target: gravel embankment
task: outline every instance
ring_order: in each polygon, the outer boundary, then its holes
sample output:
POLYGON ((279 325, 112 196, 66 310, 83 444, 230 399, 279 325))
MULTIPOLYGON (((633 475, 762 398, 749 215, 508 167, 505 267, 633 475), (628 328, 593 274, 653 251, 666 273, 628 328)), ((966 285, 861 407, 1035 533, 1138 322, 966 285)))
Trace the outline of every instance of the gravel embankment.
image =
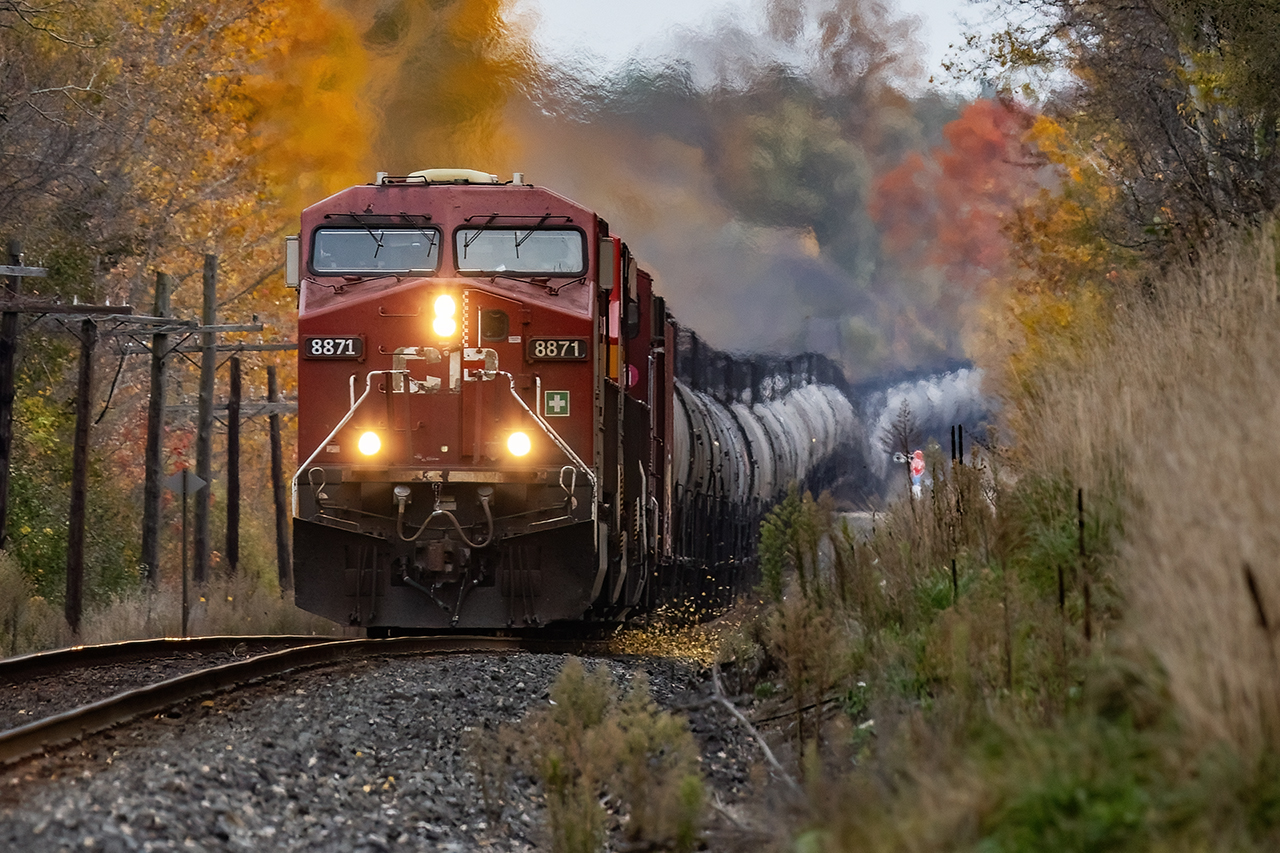
MULTIPOLYGON (((490 822, 466 745, 469 738, 484 737, 502 723, 520 719, 532 703, 544 703, 565 658, 557 655, 511 654, 382 660, 294 674, 191 705, 0 772, 0 850, 238 851, 545 850, 538 794, 531 781, 511 773, 500 820, 490 822)), ((652 657, 607 662, 621 686, 641 671, 648 675, 653 696, 661 707, 690 709, 693 730, 701 745, 708 788, 722 808, 713 812, 713 822, 725 828, 742 797, 758 751, 725 711, 705 701, 708 691, 695 666, 652 657)))

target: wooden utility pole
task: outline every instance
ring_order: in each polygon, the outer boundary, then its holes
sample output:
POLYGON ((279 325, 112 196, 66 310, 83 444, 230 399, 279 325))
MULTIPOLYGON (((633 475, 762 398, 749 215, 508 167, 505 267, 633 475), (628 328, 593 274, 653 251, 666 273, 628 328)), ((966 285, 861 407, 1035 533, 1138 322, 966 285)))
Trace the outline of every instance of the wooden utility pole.
MULTIPOLYGON (((10 265, 0 265, 0 425, 0 548, 5 542, 8 487, 11 463, 14 363, 20 314, 82 317, 80 377, 75 438, 68 548, 66 618, 73 631, 79 632, 83 600, 85 516, 94 349, 100 336, 126 335, 135 339, 145 329, 151 333, 151 347, 141 343, 121 348, 124 355, 149 351, 152 355, 152 383, 145 462, 143 544, 142 559, 147 578, 153 585, 158 582, 161 483, 166 387, 165 359, 170 353, 197 349, 186 345, 170 347, 171 336, 198 334, 201 366, 196 476, 187 472, 184 482, 197 487, 194 573, 197 583, 207 583, 210 565, 209 522, 214 405, 213 396, 217 351, 271 351, 296 349, 294 344, 216 345, 216 335, 225 332, 261 332, 262 324, 216 326, 217 256, 205 255, 203 323, 172 320, 170 308, 173 277, 157 273, 155 317, 122 318, 133 313, 129 306, 65 304, 57 300, 20 295, 20 278, 45 276, 45 269, 22 266, 21 247, 16 241, 8 244, 10 265), (111 324, 104 332, 97 324, 110 320, 111 324)), ((231 512, 232 541, 229 550, 232 566, 238 563, 238 504, 231 512)), ((291 407, 281 403, 267 403, 258 414, 276 414, 291 407)), ((238 432, 240 396, 237 384, 233 409, 234 433, 238 432)), ((238 437, 230 442, 238 452, 238 437)), ((238 474, 238 457, 231 462, 238 474)))
MULTIPOLYGON (((293 576, 288 532, 287 511, 285 500, 282 443, 280 415, 274 411, 269 417, 273 496, 276 520, 276 542, 279 582, 282 596, 293 590, 293 576)), ((267 366, 268 388, 268 402, 272 404, 279 402, 279 393, 276 366, 267 366)))
POLYGON ((200 340, 202 354, 198 402, 197 445, 197 475, 205 484, 196 495, 194 518, 193 551, 193 581, 198 584, 206 584, 211 560, 210 531, 213 405, 216 365, 216 333, 209 329, 216 324, 216 289, 218 269, 218 257, 207 253, 204 258, 203 279, 203 304, 200 340))
MULTIPOLYGON (((14 367, 18 329, 18 312, 6 311, 0 314, 0 549, 7 547, 7 516, 12 437, 12 410, 15 393, 14 367)), ((8 263, 16 267, 22 265, 22 244, 16 240, 10 240, 8 247, 8 263)), ((20 291, 20 277, 8 275, 5 279, 5 289, 15 297, 20 291)))
POLYGON ((229 575, 234 576, 238 570, 240 543, 240 420, 241 398, 241 361, 237 355, 229 359, 230 375, 227 421, 227 480, 226 555, 229 575))
MULTIPOLYGON (((144 469, 144 503, 141 560, 147 581, 154 589, 159 583, 159 553, 161 510, 161 481, 163 462, 163 442, 167 379, 166 352, 169 336, 166 332, 152 335, 150 389, 144 469)), ((157 272, 153 314, 160 319, 170 317, 173 278, 162 272, 157 272)))
POLYGON ((91 315, 116 316, 132 314, 130 306, 66 305, 53 301, 21 297, 16 282, 23 277, 44 277, 45 269, 21 266, 21 245, 12 241, 9 246, 11 265, 0 266, 0 275, 7 277, 6 286, 0 293, 0 440, 0 547, 6 540, 8 488, 12 458, 12 407, 14 396, 14 362, 17 338, 18 314, 67 315, 82 315, 80 365, 74 445, 66 576, 65 617, 73 632, 78 634, 82 612, 86 492, 93 371, 93 354, 98 336, 97 324, 91 315))
POLYGON ((72 486, 69 514, 69 536, 67 557, 65 614, 67 622, 73 633, 79 634, 82 611, 82 600, 84 569, 84 542, 87 474, 92 399, 93 359, 97 338, 97 325, 92 318, 85 318, 81 324, 80 338, 81 342, 73 455, 72 486))
POLYGON ((189 495, 206 485, 185 467, 165 480, 165 484, 169 489, 180 491, 182 497, 181 508, 181 525, 182 617, 182 636, 188 636, 189 614, 189 579, 187 538, 188 524, 188 503, 189 495))

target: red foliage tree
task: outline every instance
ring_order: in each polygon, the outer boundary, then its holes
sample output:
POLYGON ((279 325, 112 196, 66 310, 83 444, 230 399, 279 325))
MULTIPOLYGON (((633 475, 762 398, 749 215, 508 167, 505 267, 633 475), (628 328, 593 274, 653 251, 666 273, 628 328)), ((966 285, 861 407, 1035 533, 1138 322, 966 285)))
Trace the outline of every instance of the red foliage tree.
POLYGON ((949 283, 972 293, 1003 271, 1008 252, 1004 228, 1018 206, 1026 202, 1039 187, 1040 163, 1029 155, 1024 139, 1034 117, 1019 106, 1002 101, 980 100, 967 106, 959 117, 944 128, 946 143, 931 150, 927 156, 912 151, 897 167, 878 179, 868 208, 879 227, 885 253, 905 267, 933 266, 943 269, 949 283))

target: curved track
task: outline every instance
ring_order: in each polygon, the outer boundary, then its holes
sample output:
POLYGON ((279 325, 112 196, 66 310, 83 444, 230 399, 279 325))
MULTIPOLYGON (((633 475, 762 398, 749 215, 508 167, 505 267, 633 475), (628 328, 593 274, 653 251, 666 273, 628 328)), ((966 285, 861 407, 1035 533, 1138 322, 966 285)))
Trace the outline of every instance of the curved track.
POLYGON ((247 647, 250 642, 275 643, 286 647, 229 663, 199 669, 0 732, 0 763, 11 763, 145 715, 158 713, 176 704, 298 669, 342 662, 353 657, 434 654, 483 651, 548 650, 549 645, 559 652, 582 651, 585 644, 510 638, 463 636, 435 636, 386 639, 353 639, 333 640, 311 637, 198 638, 191 640, 155 640, 68 649, 0 662, 0 682, 15 682, 77 668, 153 659, 157 654, 204 649, 226 650, 229 640, 247 647))
POLYGON ((0 685, 11 685, 50 675, 62 675, 70 671, 105 665, 118 665, 141 661, 151 661, 182 655, 207 655, 222 652, 244 657, 249 650, 256 654, 309 644, 334 641, 332 637, 301 635, 246 635, 242 636, 215 636, 184 638, 156 638, 95 645, 77 646, 8 658, 0 660, 0 685))

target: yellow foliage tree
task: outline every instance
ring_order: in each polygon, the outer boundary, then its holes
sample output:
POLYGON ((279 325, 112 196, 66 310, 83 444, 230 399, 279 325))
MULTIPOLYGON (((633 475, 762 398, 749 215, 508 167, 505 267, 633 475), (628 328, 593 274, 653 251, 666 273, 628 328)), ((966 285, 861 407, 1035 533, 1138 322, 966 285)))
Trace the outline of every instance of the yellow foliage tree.
POLYGON ((1015 263, 987 306, 989 333, 979 355, 1001 394, 1013 398, 1030 391, 1040 370, 1069 351, 1077 351, 1109 323, 1109 296, 1117 288, 1133 282, 1142 267, 1140 253, 1110 237, 1108 224, 1117 206, 1118 182, 1108 169, 1107 160, 1095 147, 1104 137, 1088 133, 1082 124, 1071 126, 1041 114, 1029 130, 1027 140, 1058 176, 1058 186, 1041 188, 1031 201, 1016 210, 1005 228, 1015 263))
POLYGON ((255 154, 268 186, 274 187, 290 217, 302 207, 366 177, 371 161, 370 147, 373 111, 364 92, 369 78, 369 61, 354 21, 334 5, 303 0, 278 0, 268 5, 268 40, 262 45, 260 57, 246 85, 246 96, 253 106, 251 123, 255 136, 255 154))
POLYGON ((370 131, 377 168, 399 174, 435 166, 474 168, 495 172, 509 170, 517 161, 517 138, 505 129, 504 112, 510 97, 536 73, 529 40, 510 15, 511 0, 382 0, 372 3, 355 0, 337 0, 359 31, 368 56, 370 100, 377 106, 377 121, 370 131))

